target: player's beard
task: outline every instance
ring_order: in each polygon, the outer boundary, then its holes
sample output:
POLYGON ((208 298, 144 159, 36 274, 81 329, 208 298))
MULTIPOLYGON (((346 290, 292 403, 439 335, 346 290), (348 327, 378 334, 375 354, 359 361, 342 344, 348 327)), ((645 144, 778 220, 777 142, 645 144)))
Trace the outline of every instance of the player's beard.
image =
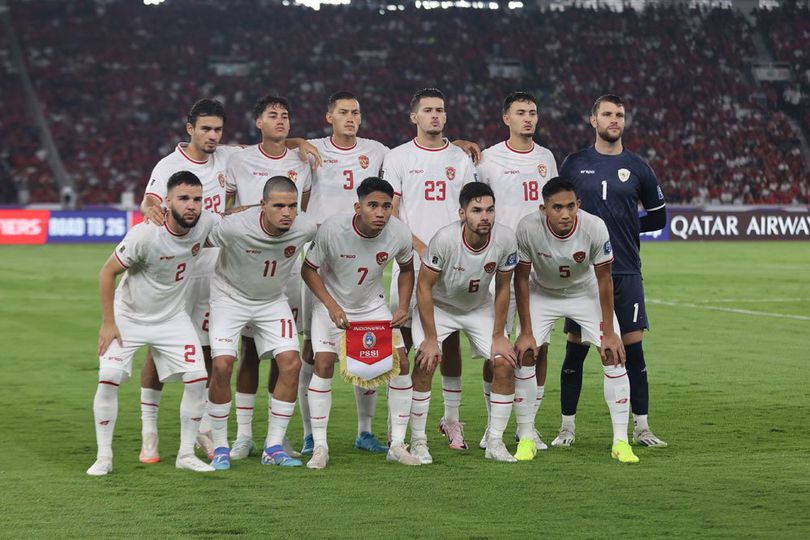
POLYGON ((603 130, 598 130, 598 134, 600 138, 609 143, 614 143, 620 140, 623 134, 623 130, 619 131, 618 135, 611 135, 607 127, 603 130))
POLYGON ((191 223, 187 222, 183 215, 179 214, 173 207, 171 211, 174 218, 176 222, 180 225, 185 228, 192 228, 196 225, 200 218, 201 214, 197 214, 191 223))

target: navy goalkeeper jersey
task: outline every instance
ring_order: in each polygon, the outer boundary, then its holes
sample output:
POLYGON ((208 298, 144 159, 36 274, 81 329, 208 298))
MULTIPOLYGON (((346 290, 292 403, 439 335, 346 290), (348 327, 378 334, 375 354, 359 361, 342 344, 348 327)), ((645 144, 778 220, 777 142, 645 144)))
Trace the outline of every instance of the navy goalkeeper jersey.
POLYGON ((639 252, 640 224, 638 210, 639 202, 648 212, 665 207, 665 199, 652 168, 638 155, 625 149, 618 155, 602 155, 592 146, 567 156, 560 169, 560 176, 573 180, 583 210, 600 217, 607 225, 615 258, 612 268, 613 274, 641 274, 641 264, 639 252))

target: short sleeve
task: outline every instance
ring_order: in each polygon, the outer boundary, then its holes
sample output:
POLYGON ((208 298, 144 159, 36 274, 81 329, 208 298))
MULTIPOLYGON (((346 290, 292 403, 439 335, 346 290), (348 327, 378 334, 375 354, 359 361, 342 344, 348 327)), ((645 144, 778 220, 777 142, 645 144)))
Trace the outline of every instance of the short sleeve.
POLYGON ((237 175, 238 165, 240 161, 236 156, 232 156, 227 163, 225 177, 225 188, 227 194, 237 193, 237 185, 236 181, 237 175))
POLYGON ((659 209, 665 206, 665 200, 663 192, 657 181, 656 175, 651 167, 646 162, 642 162, 641 170, 639 173, 639 199, 646 210, 651 211, 659 209))
POLYGON ((528 241, 528 236, 526 233, 526 227, 525 223, 522 219, 518 225, 516 233, 516 243, 517 255, 519 262, 529 264, 532 262, 531 253, 532 251, 528 241))
POLYGON ((381 178, 388 182, 393 188, 395 195, 401 196, 402 190, 402 176, 398 166, 398 161, 395 154, 389 151, 385 156, 380 174, 381 178))
POLYGON ((328 228, 323 226, 317 231, 313 242, 305 257, 305 264, 317 270, 328 255, 328 228))
POLYGON ((412 261, 413 257, 413 250, 412 235, 409 228, 404 223, 400 222, 402 226, 399 230, 399 248, 395 254, 395 258, 399 265, 405 265, 412 261))
POLYGON ((239 227, 236 227, 234 222, 238 219, 238 214, 232 214, 221 218, 217 224, 216 222, 208 236, 208 243, 215 247, 223 247, 229 244, 234 235, 233 233, 239 227))
POLYGON ((113 253, 116 258, 123 267, 128 269, 141 263, 145 260, 146 246, 148 240, 150 229, 158 226, 147 223, 140 223, 130 230, 116 247, 113 253))
POLYGON ((463 155, 467 160, 465 164, 465 171, 463 179, 463 185, 471 182, 475 182, 479 181, 479 179, 474 163, 470 157, 465 154, 463 155))
POLYGON ((147 185, 144 196, 151 195, 159 199, 162 204, 165 200, 167 193, 168 176, 164 172, 160 164, 156 165, 151 174, 150 179, 147 185))
POLYGON ((591 241, 591 261, 594 266, 599 266, 610 263, 614 260, 613 252, 609 236, 608 230, 604 222, 600 218, 595 222, 594 232, 591 241))
POLYGON ((507 229, 508 234, 504 234, 503 247, 502 253, 499 261, 498 262, 498 271, 507 272, 513 271, 518 262, 518 251, 516 238, 514 233, 509 229, 507 229))
POLYGON ((300 186, 298 186, 300 192, 305 193, 311 191, 312 185, 312 171, 309 165, 306 164, 299 175, 301 182, 300 186))
POLYGON ((443 271, 447 262, 447 254, 443 247, 441 240, 441 234, 436 234, 429 242, 428 247, 422 260, 423 264, 429 268, 437 272, 443 271))
POLYGON ((567 178, 573 179, 575 175, 573 175, 573 162, 572 155, 568 155, 564 160, 560 167, 558 176, 561 176, 567 178))

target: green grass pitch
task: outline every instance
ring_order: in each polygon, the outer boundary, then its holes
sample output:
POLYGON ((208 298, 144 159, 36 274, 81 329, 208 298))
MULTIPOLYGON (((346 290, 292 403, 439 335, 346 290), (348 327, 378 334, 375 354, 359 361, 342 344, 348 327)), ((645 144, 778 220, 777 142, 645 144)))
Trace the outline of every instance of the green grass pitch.
MULTIPOLYGON (((89 478, 84 472, 96 455, 91 407, 98 363, 94 355, 99 324, 97 273, 112 246, 0 247, 0 409, 3 421, 0 442, 0 537, 192 537, 265 536, 275 538, 393 537, 397 538, 684 537, 810 537, 810 393, 807 340, 810 336, 810 250, 807 243, 761 243, 645 244, 643 254, 648 310, 653 328, 644 341, 651 385, 651 426, 671 446, 667 449, 637 449, 641 463, 625 467, 609 458, 610 424, 602 393, 601 370, 594 350, 588 360, 574 448, 543 451, 532 463, 504 464, 486 462, 477 447, 461 454, 449 451, 436 431, 429 434, 435 465, 409 469, 354 450, 355 416, 352 392, 344 382, 337 382, 330 429, 331 465, 324 471, 268 469, 252 458, 223 474, 200 475, 173 469, 178 433, 179 385, 167 385, 160 416, 162 464, 139 464, 140 428, 137 381, 122 386, 114 444, 116 470, 106 478, 89 478)), ((465 360, 462 414, 469 443, 478 443, 485 422, 478 360, 465 360)), ((558 330, 552 343, 546 398, 537 422, 547 442, 553 438, 559 423, 559 370, 565 337, 558 330)), ((264 393, 260 393, 253 432, 260 440, 267 426, 264 393)), ((433 429, 441 415, 440 389, 436 386, 429 424, 433 429)), ((374 427, 384 433, 385 398, 380 399, 374 427)), ((297 412, 289 430, 292 441, 300 442, 301 426, 297 412)))

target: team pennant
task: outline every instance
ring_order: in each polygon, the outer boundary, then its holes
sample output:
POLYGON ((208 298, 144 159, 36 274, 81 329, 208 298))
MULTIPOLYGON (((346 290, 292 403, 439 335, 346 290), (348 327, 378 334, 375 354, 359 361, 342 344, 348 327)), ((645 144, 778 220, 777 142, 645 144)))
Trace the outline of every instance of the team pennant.
POLYGON ((345 331, 341 342, 340 357, 341 374, 346 381, 354 385, 369 389, 373 389, 399 375, 400 371, 398 355, 396 349, 403 346, 400 331, 390 327, 390 321, 350 322, 350 327, 345 331))

